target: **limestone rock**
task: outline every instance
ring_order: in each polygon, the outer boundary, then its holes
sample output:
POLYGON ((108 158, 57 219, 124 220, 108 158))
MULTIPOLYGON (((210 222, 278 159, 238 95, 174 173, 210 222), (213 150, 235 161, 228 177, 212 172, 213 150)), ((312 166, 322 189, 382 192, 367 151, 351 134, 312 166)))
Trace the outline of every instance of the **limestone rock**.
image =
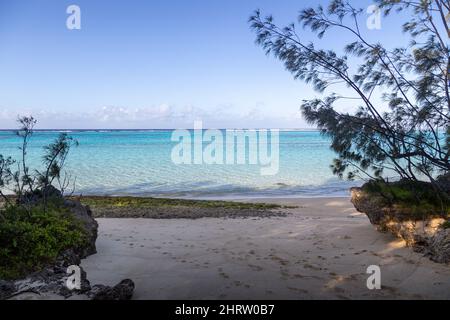
POLYGON ((433 237, 429 239, 425 251, 425 255, 430 257, 433 261, 441 263, 450 263, 450 229, 442 229, 433 237))
POLYGON ((351 188, 351 200, 355 207, 358 211, 366 214, 372 224, 381 232, 389 232, 405 241, 408 246, 412 247, 417 251, 421 252, 428 256, 432 260, 437 262, 446 263, 450 262, 450 231, 440 227, 449 218, 438 214, 434 215, 430 214, 425 217, 419 217, 408 211, 408 208, 397 206, 394 204, 389 204, 383 196, 372 193, 368 194, 363 188, 351 188))

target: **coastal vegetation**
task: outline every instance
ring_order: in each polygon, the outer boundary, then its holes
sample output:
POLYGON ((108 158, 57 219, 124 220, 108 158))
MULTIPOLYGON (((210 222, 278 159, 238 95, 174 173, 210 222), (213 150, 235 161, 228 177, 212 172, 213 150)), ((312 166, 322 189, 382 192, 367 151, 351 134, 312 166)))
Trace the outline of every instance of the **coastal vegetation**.
MULTIPOLYGON (((19 147, 21 154, 21 159, 17 160, 0 155, 0 195, 2 199, 0 206, 0 279, 19 278, 31 272, 36 271, 53 262, 65 250, 71 248, 81 248, 87 245, 88 235, 83 225, 73 215, 65 204, 61 192, 51 185, 57 181, 61 181, 64 165, 70 149, 76 142, 70 137, 62 133, 54 142, 45 147, 42 158, 43 170, 28 168, 27 161, 28 147, 33 134, 36 121, 33 117, 24 117, 19 119, 21 127, 16 133, 21 139, 22 143, 19 147), (5 190, 13 190, 14 196, 7 194, 5 190)), ((63 183, 67 186, 67 177, 63 183)))
POLYGON ((26 209, 20 206, 8 206, 2 210, 2 220, 0 224, 0 279, 14 279, 22 277, 31 272, 38 271, 48 264, 53 263, 61 252, 66 249, 76 247, 81 247, 87 244, 87 236, 82 225, 70 215, 67 209, 58 206, 45 208, 42 206, 35 206, 30 209, 26 209))
POLYGON ((380 196, 384 199, 386 207, 394 205, 409 212, 411 216, 414 216, 420 219, 429 215, 441 215, 445 217, 450 217, 450 198, 448 197, 443 198, 441 194, 435 192, 435 191, 430 184, 422 181, 411 181, 402 180, 394 182, 388 183, 381 181, 370 181, 361 188, 363 192, 375 196, 380 196))

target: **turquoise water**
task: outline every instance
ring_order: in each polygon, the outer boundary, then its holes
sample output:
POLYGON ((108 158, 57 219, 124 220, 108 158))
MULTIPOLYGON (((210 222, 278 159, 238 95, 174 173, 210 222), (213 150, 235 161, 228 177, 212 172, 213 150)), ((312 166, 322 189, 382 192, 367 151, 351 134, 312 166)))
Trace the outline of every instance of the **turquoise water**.
MULTIPOLYGON (((330 167, 334 154, 329 148, 330 142, 318 132, 304 131, 281 131, 279 141, 279 171, 276 175, 261 176, 259 165, 239 164, 229 165, 207 164, 177 165, 173 163, 171 156, 172 149, 177 143, 171 141, 172 130, 149 130, 145 131, 74 131, 69 134, 79 141, 80 145, 71 151, 66 169, 76 180, 76 194, 117 195, 139 195, 173 197, 208 198, 288 197, 335 196, 349 195, 348 188, 361 183, 342 181, 333 176, 330 167)), ((29 149, 29 166, 33 168, 41 168, 42 147, 56 138, 59 132, 39 131, 32 138, 29 149)), ((19 157, 18 145, 20 141, 12 132, 2 131, 0 135, 0 154, 19 157)))

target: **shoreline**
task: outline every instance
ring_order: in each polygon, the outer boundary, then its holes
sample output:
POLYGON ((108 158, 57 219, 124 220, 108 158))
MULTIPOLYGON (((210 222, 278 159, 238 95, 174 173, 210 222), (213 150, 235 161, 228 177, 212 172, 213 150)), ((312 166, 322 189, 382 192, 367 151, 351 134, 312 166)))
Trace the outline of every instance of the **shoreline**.
POLYGON ((347 198, 276 199, 272 198, 247 199, 247 203, 259 204, 268 203, 281 206, 286 215, 263 217, 257 215, 245 217, 204 217, 193 219, 97 218, 100 227, 97 242, 98 253, 83 260, 82 265, 93 283, 114 284, 118 279, 129 278, 136 282, 135 299, 251 299, 434 299, 450 299, 450 269, 448 265, 435 263, 406 247, 404 242, 375 230, 365 215, 357 212, 347 198), (366 272, 369 265, 378 265, 381 269, 382 290, 369 290, 365 284, 369 276, 366 272))

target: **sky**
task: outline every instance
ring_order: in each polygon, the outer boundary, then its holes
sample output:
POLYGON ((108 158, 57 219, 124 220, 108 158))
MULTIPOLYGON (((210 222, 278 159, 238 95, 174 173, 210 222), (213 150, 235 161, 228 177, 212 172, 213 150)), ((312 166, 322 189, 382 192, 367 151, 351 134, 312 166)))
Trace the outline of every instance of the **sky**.
MULTIPOLYGON (((0 129, 15 128, 17 116, 31 114, 39 120, 38 128, 55 129, 84 129, 93 128, 116 129, 191 128, 195 120, 201 120, 206 128, 302 128, 311 127, 302 119, 299 109, 302 100, 320 96, 306 84, 295 80, 274 57, 266 56, 263 50, 255 44, 255 35, 249 28, 248 17, 258 8, 265 14, 273 14, 276 24, 284 25, 295 21, 299 10, 328 1, 270 0, 117 0, 113 1, 99 0, 0 0, 0 129), (67 7, 73 4, 79 6, 81 13, 81 30, 70 30, 66 27, 67 7)), ((382 30, 365 30, 370 39, 390 44, 398 44, 399 34, 393 31, 400 29, 396 19, 382 20, 382 30)), ((341 49, 349 39, 343 34, 334 32, 320 41, 321 46, 328 49, 341 49)), ((372 2, 364 0, 353 0, 358 7, 367 8, 372 2)), ((301 33, 307 41, 315 39, 310 33, 301 33)))

